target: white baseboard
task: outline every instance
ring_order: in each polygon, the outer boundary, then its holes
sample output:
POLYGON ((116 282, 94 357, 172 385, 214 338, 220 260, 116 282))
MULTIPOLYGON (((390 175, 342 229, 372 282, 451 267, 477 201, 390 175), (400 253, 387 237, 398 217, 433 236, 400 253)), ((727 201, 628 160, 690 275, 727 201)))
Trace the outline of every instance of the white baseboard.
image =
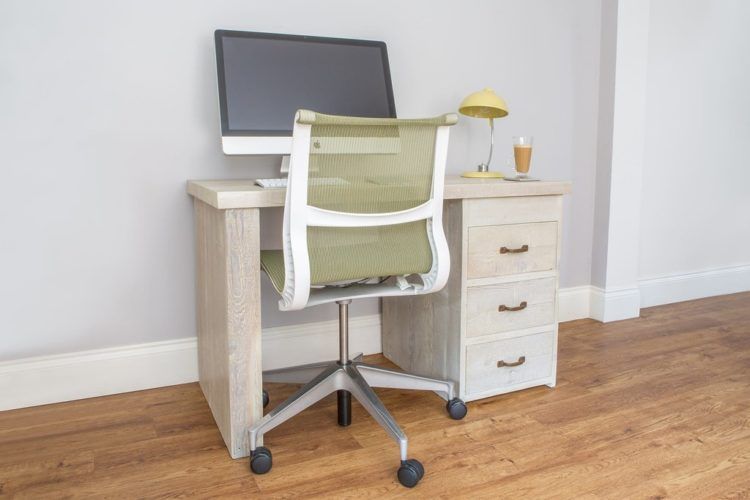
POLYGON ((606 291, 598 287, 586 285, 575 287, 559 289, 559 309, 558 316, 560 322, 570 321, 575 319, 592 318, 603 322, 607 322, 638 317, 640 309, 640 298, 638 288, 629 288, 606 291))
MULTIPOLYGON (((0 362, 0 411, 193 382, 198 380, 197 340, 193 337, 176 340, 39 357, 0 362)), ((338 320, 263 329, 263 350, 264 370, 338 358, 338 320)), ((381 352, 379 314, 350 318, 350 351, 371 354, 381 352)))
POLYGON ((576 320, 590 317, 591 298, 591 286, 585 285, 586 286, 570 287, 559 290, 558 299, 558 320, 561 322, 576 320))
MULTIPOLYGON (((193 382, 198 379, 197 344, 195 337, 176 340, 86 351, 0 362, 0 411, 193 382)), ((333 359, 338 356, 338 320, 270 328, 263 331, 263 369, 271 369, 333 359)), ((350 318, 350 351, 371 354, 381 352, 380 314, 350 318)), ((562 322, 589 316, 589 287, 585 286, 560 290, 559 314, 562 322)))
POLYGON ((592 286, 591 288, 590 309, 589 317, 605 323, 615 321, 638 317, 640 313, 640 293, 638 287, 607 290, 592 286))
POLYGON ((638 317, 641 308, 715 296, 750 291, 750 264, 683 274, 638 280, 638 287, 606 290, 593 286, 581 286, 559 290, 559 318, 560 322, 589 317, 604 322, 609 322, 638 317))
MULTIPOLYGON (((146 389, 196 381, 198 377, 196 338, 186 338, 177 340, 0 362, 0 410, 5 410, 146 389)), ((642 295, 637 288, 607 291, 591 286, 570 287, 559 290, 559 321, 567 321, 589 317, 602 321, 613 321, 637 316, 642 301, 645 306, 734 292, 750 289, 750 265, 735 268, 646 280, 641 282, 642 295)), ((263 369, 270 369, 336 358, 338 321, 322 322, 271 328, 263 330, 263 369)), ((368 354, 381 352, 380 315, 370 315, 350 318, 350 351, 368 354)))
POLYGON ((197 342, 195 338, 188 338, 168 341, 15 360, 0 363, 0 410, 5 410, 80 399, 197 381, 197 342))
POLYGON ((672 275, 640 280, 639 285, 641 292, 641 307, 647 307, 720 295, 750 291, 750 265, 745 265, 725 268, 715 269, 679 275, 672 275))
MULTIPOLYGON (((338 359, 338 320, 270 328, 263 331, 263 369, 266 370, 299 365, 322 361, 338 359)), ((361 352, 367 355, 382 352, 381 343, 381 318, 379 314, 353 317, 349 321, 349 347, 352 354, 361 352)))

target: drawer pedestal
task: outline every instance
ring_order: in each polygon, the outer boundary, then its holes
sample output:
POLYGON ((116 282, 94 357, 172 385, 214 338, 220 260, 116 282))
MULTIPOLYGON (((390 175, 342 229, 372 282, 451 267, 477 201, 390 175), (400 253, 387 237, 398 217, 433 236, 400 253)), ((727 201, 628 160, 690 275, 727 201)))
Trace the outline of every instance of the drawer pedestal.
POLYGON ((424 296, 383 298, 383 354, 406 371, 423 375, 458 381, 460 397, 467 401, 540 385, 554 386, 556 381, 557 350, 558 270, 561 234, 562 195, 447 200, 444 206, 444 225, 451 253, 451 272, 449 282, 441 292, 424 296))

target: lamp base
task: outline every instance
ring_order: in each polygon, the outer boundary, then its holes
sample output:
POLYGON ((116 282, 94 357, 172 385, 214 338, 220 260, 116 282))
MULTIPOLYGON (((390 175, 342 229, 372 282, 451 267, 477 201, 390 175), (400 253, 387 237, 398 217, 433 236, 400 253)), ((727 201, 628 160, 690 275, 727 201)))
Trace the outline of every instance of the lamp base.
POLYGON ((467 178, 490 178, 499 179, 504 177, 500 172, 490 171, 480 171, 475 170, 471 171, 462 172, 461 176, 467 178))

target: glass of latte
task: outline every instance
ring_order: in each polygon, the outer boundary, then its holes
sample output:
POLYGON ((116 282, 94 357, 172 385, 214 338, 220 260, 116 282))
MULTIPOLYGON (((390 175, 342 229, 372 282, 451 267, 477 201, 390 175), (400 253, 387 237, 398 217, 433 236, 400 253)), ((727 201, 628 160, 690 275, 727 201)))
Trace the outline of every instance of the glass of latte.
POLYGON ((527 177, 529 171, 533 144, 533 136, 515 136, 513 139, 514 149, 515 167, 518 177, 523 178, 527 177))

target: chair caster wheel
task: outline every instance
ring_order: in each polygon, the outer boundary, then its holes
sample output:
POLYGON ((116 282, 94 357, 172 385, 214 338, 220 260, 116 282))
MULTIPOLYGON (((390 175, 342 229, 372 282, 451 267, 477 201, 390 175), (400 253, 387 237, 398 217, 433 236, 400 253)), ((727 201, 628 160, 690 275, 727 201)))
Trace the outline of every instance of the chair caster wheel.
POLYGON ((256 474, 264 474, 270 471, 272 467, 272 455, 269 449, 264 447, 259 447, 251 452, 250 461, 250 467, 252 472, 256 474))
POLYGON ((412 488, 417 485, 424 475, 424 469, 421 463, 415 459, 409 459, 402 462, 397 474, 399 482, 404 486, 408 488, 412 488))
POLYGON ((262 398, 263 408, 264 408, 268 405, 270 400, 268 392, 265 390, 263 390, 262 393, 262 398))
POLYGON ((463 419, 466 415, 468 410, 466 405, 460 398, 454 398, 446 403, 446 408, 451 418, 455 420, 459 420, 463 419))

